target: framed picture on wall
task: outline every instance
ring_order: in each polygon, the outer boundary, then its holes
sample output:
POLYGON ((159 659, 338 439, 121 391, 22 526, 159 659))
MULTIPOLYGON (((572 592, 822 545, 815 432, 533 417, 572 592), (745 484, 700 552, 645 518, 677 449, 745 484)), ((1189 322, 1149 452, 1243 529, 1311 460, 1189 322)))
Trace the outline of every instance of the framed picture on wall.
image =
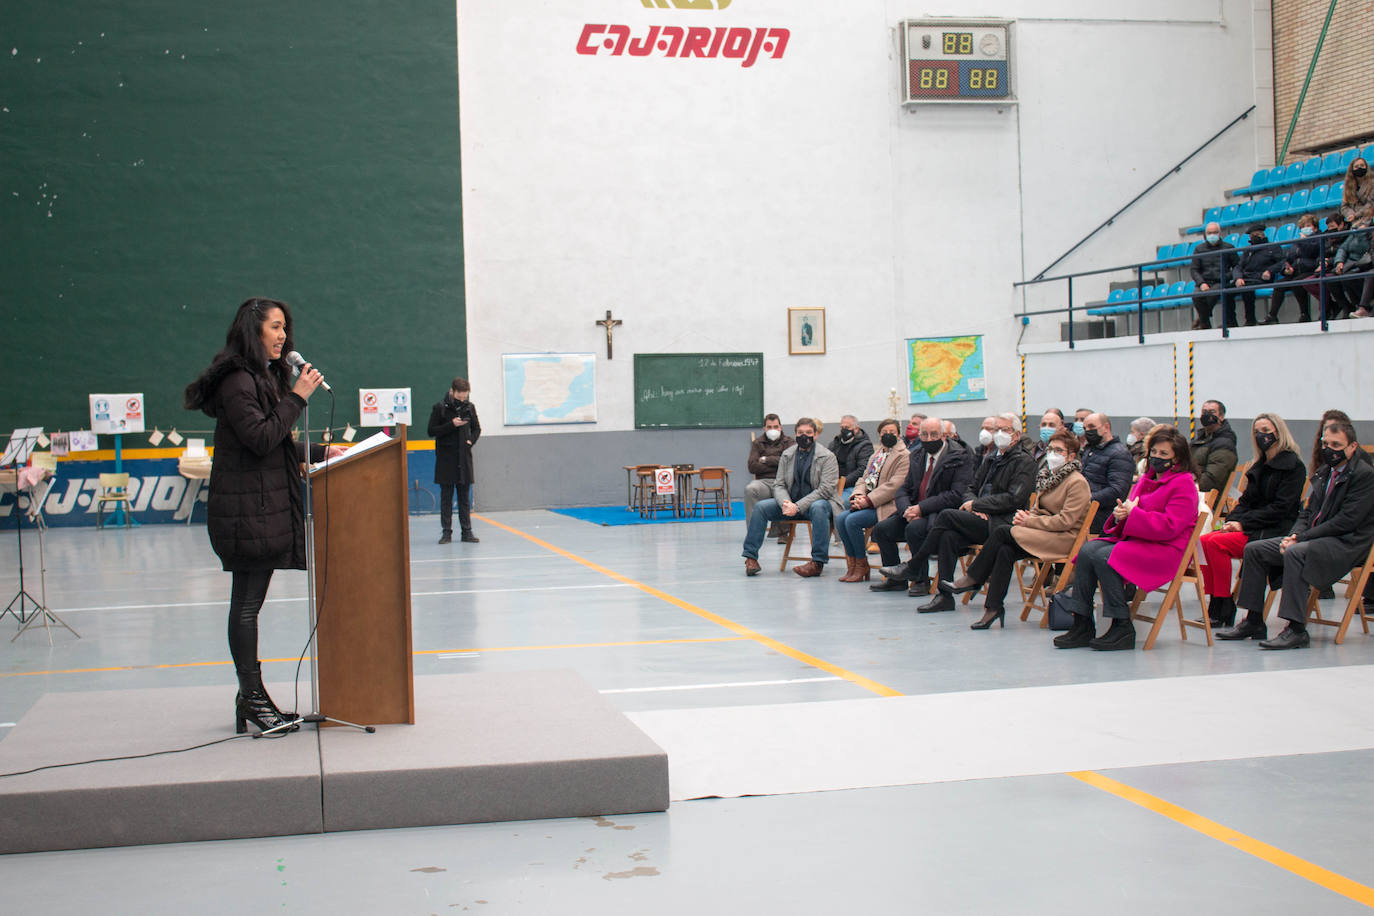
POLYGON ((825 308, 788 308, 788 334, 790 355, 824 355, 826 350, 825 308))

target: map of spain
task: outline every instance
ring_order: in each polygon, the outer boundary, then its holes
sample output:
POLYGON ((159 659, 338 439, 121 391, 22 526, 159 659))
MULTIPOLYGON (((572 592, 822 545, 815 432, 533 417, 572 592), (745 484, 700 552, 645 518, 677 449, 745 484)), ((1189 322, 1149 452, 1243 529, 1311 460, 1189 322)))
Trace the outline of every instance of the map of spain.
POLYGON ((985 397, 985 386, 982 339, 981 335, 907 340, 910 388, 909 403, 981 399, 985 397))

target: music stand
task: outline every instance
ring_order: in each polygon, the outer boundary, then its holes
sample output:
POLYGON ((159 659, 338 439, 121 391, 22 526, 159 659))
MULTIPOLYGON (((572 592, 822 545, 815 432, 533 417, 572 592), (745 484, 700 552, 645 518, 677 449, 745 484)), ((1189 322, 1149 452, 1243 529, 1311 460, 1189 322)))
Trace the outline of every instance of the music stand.
MULTIPOLYGON (((42 506, 51 490, 51 484, 41 497, 35 497, 36 487, 30 491, 30 506, 27 513, 35 523, 39 541, 40 561, 40 589, 42 600, 36 610, 20 628, 10 642, 15 641, 28 630, 40 622, 47 633, 50 645, 53 645, 51 625, 55 623, 65 628, 77 638, 81 638, 79 633, 53 612, 46 604, 46 570, 44 554, 44 533, 46 526, 42 521, 41 511, 42 506)), ((22 525, 22 516, 15 521, 22 525)), ((16 491, 16 510, 18 507, 18 495, 16 491)), ((53 476, 53 472, 48 470, 49 477, 53 476)))
POLYGON ((16 534, 18 555, 19 586, 16 594, 0 614, 0 618, 9 615, 14 616, 22 628, 44 605, 26 591, 24 580, 24 558, 22 540, 23 514, 19 506, 20 492, 18 482, 19 467, 27 461, 42 433, 42 428, 20 428, 14 430, 0 461, 0 467, 12 465, 0 478, 0 494, 12 491, 15 495, 16 534), (33 605, 33 615, 26 607, 26 602, 33 605))

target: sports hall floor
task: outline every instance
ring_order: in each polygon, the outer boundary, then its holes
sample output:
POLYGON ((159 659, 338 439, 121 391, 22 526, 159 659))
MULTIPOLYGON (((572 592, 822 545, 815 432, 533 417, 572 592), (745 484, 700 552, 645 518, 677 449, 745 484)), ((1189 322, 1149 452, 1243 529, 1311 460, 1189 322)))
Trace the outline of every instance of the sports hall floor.
MULTIPOLYGON (((743 576, 740 521, 605 528, 540 510, 479 515, 480 544, 439 546, 434 518, 411 519, 415 675, 571 667, 669 747, 675 801, 666 813, 0 856, 5 911, 53 913, 777 913, 1343 913, 1374 905, 1374 858, 1370 854, 1374 733, 1367 711, 1374 686, 1374 641, 1355 626, 1343 647, 1317 627, 1311 650, 1263 653, 1253 643, 1205 645, 1196 630, 1184 644, 1171 624, 1151 652, 1055 651, 1049 632, 1013 619, 1005 629, 970 632, 981 603, 953 613, 916 616, 916 600, 836 582, 842 563, 815 581, 776 571, 780 547, 765 545, 761 576, 743 576), (739 786, 751 796, 678 800, 720 786, 739 786)), ((46 540, 48 601, 84 638, 36 633, 0 643, 0 723, 15 723, 44 692, 223 684, 222 723, 231 734, 234 681, 223 634, 229 580, 210 553, 203 526, 150 525, 131 531, 53 528, 46 540)), ((289 681, 305 636, 304 573, 279 573, 263 613, 261 652, 269 682, 289 681)), ((149 750, 180 747, 176 725, 149 709, 128 709, 130 728, 145 730, 149 750)), ((18 586, 12 545, 4 545, 0 580, 7 597, 18 586)))

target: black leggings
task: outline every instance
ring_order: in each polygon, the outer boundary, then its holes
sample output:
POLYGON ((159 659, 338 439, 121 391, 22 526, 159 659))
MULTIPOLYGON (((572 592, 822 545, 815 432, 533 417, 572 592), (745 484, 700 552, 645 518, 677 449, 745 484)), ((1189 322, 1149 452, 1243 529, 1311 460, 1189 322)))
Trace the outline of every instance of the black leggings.
POLYGON ((236 670, 240 675, 253 673, 257 669, 258 615, 263 604, 273 573, 272 569, 233 572, 228 620, 228 642, 236 670))

